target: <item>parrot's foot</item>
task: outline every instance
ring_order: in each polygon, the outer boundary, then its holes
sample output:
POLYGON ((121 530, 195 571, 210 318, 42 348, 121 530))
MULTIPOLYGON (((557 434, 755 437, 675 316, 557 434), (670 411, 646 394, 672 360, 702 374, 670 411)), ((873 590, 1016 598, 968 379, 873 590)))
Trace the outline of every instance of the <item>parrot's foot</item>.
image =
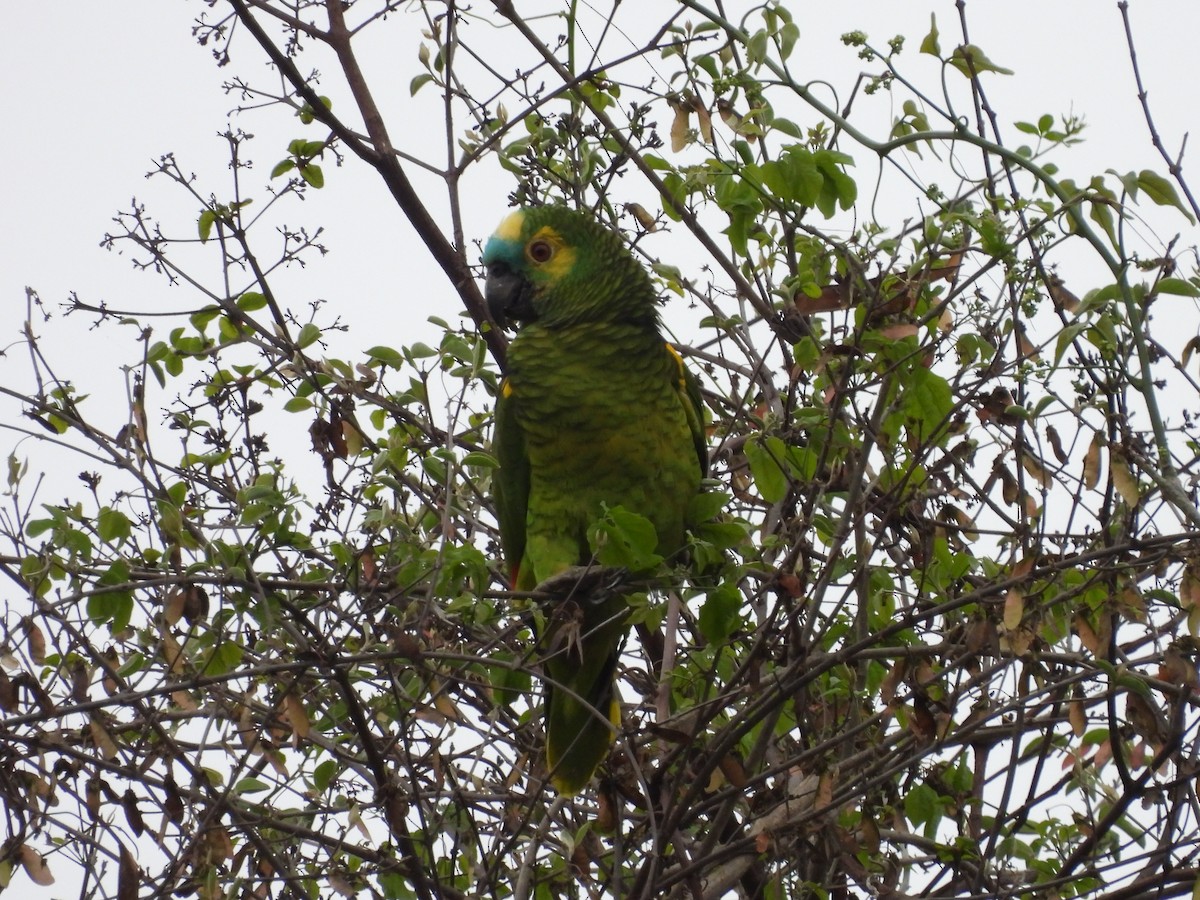
POLYGON ((629 575, 628 570, 622 567, 610 566, 571 566, 549 577, 536 586, 535 593, 546 595, 546 600, 553 603, 561 603, 571 600, 584 606, 594 606, 603 604, 615 594, 622 593, 629 575))

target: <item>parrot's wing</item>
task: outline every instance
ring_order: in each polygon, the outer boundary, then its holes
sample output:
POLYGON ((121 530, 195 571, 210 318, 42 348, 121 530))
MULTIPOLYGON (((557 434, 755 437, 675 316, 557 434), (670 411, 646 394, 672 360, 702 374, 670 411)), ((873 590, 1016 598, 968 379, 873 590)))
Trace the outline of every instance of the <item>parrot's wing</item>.
POLYGON ((501 384, 494 415, 494 447, 500 467, 493 473, 493 492, 500 531, 501 543, 512 586, 516 587, 526 542, 527 514, 530 483, 530 470, 523 430, 518 420, 515 407, 517 400, 512 394, 511 386, 506 378, 501 384))
POLYGON ((702 478, 708 475, 708 451, 704 428, 703 403, 699 381, 686 365, 678 351, 669 342, 666 346, 677 366, 678 374, 676 389, 687 419, 700 468, 702 478))

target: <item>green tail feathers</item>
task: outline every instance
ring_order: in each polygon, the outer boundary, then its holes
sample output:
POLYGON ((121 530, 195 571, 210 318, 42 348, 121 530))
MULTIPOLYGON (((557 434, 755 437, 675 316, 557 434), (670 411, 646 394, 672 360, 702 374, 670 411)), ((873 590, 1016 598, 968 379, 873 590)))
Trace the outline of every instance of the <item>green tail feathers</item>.
POLYGON ((616 665, 616 654, 592 687, 591 693, 574 696, 566 690, 547 687, 546 750, 551 782, 560 795, 573 795, 585 787, 598 767, 608 755, 614 736, 614 730, 620 726, 620 705, 614 693, 613 673, 616 665))
POLYGON ((551 782, 560 794, 575 794, 584 787, 607 756, 620 721, 620 706, 615 687, 619 650, 625 631, 626 599, 620 595, 601 598, 593 597, 580 601, 568 599, 559 603, 546 631, 544 664, 546 677, 546 750, 551 782))

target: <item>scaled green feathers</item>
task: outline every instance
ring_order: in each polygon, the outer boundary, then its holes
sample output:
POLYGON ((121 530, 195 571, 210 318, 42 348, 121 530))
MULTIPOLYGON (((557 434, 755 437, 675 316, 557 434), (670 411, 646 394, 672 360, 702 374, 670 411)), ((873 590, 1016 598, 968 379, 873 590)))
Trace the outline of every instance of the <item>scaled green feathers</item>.
MULTIPOLYGON (((568 568, 590 562, 587 529, 608 508, 619 506, 649 519, 657 529, 659 554, 669 557, 684 545, 686 511, 706 468, 699 389, 677 353, 660 335, 653 283, 617 235, 582 214, 553 206, 518 210, 505 219, 484 250, 488 303, 494 320, 502 326, 513 320, 522 326, 509 347, 507 374, 496 406, 494 444, 500 465, 494 477, 494 494, 504 552, 516 589, 528 590, 568 568)), ((626 629, 622 596, 568 600, 553 612, 539 647, 547 678, 546 705, 547 761, 558 792, 571 795, 583 788, 606 755, 620 718, 614 683, 618 652, 626 629)))

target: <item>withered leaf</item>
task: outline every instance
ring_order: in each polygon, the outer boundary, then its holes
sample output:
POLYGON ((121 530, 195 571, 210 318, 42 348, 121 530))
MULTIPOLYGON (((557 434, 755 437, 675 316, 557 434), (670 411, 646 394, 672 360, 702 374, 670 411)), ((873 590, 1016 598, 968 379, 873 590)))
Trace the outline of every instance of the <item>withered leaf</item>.
POLYGON ((53 884, 55 880, 48 867, 45 860, 39 852, 28 844, 22 844, 19 849, 18 854, 21 864, 27 874, 34 883, 40 886, 47 886, 53 884))
POLYGON ((1114 486, 1127 506, 1131 508, 1137 506, 1140 500, 1140 492, 1136 478, 1132 473, 1123 452, 1113 447, 1110 452, 1109 465, 1110 475, 1114 486))
POLYGON ((1104 442, 1103 436, 1096 431, 1085 455, 1082 476, 1085 487, 1090 490, 1095 489, 1099 482, 1101 450, 1104 442))
POLYGON ((137 836, 141 836, 145 830, 144 821, 137 804, 137 799, 131 788, 126 790, 122 797, 121 803, 125 816, 126 820, 130 827, 137 836))
POLYGON ((1057 460, 1061 464, 1065 464, 1068 460, 1068 456, 1064 450, 1059 434, 1054 426, 1051 425, 1046 428, 1047 434, 1047 438, 1057 460))

